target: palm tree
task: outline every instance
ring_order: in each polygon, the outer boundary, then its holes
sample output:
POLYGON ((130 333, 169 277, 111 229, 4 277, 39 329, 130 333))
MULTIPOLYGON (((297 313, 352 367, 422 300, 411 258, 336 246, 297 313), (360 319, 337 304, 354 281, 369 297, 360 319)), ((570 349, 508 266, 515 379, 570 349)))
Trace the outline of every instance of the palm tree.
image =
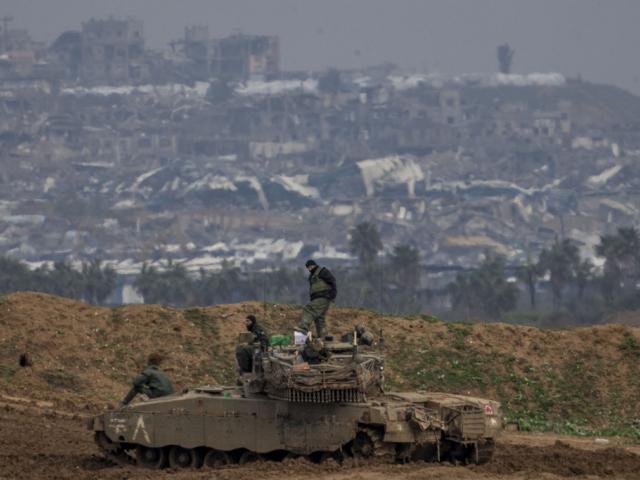
POLYGON ((378 254, 383 247, 377 227, 372 223, 366 221, 357 225, 350 232, 351 237, 349 241, 351 252, 357 256, 361 264, 367 272, 373 265, 378 254))
POLYGON ((580 263, 580 259, 578 249, 569 239, 564 239, 560 242, 557 238, 550 249, 543 249, 540 255, 538 263, 541 272, 549 272, 553 298, 553 303, 554 309, 557 309, 561 302, 563 297, 563 292, 568 283, 575 278, 575 274, 577 267, 580 263))
POLYGON ((149 266, 145 261, 142 266, 141 272, 136 278, 133 284, 136 291, 142 296, 145 303, 156 303, 158 295, 157 295, 159 279, 159 274, 154 266, 149 266))
POLYGON ((462 306, 465 308, 465 314, 467 321, 475 305, 488 318, 497 319, 504 313, 515 308, 518 298, 518 289, 514 284, 507 281, 505 270, 505 262, 503 257, 487 252, 483 261, 479 267, 467 273, 459 273, 456 277, 455 281, 449 284, 448 288, 454 308, 462 306))
POLYGON ((20 290, 24 290, 29 288, 29 270, 27 266, 18 260, 2 256, 4 257, 0 257, 0 294, 11 293, 20 290))
POLYGON ((578 263, 576 267, 575 274, 576 285, 578 290, 577 295, 579 300, 582 300, 584 295, 584 291, 588 283, 592 280, 593 276, 593 272, 594 266, 590 259, 586 259, 578 263))
POLYGON ((536 309, 536 286, 537 280, 542 273, 538 264, 533 262, 531 257, 527 256, 526 263, 517 268, 516 273, 517 278, 525 285, 529 293, 530 305, 532 309, 536 309))
POLYGON ((52 287, 52 293, 58 295, 76 299, 80 299, 83 288, 81 273, 76 270, 67 262, 56 262, 53 267, 52 271, 50 272, 49 277, 52 287))
POLYGON ((100 304, 107 298, 116 286, 116 272, 108 265, 103 268, 101 260, 96 259, 82 264, 81 274, 83 283, 83 296, 85 301, 95 304, 100 304))
POLYGON ((465 320, 469 320, 471 311, 472 297, 471 298, 470 278, 469 274, 458 273, 454 281, 448 284, 447 288, 453 308, 456 309, 460 307, 464 307, 465 316, 465 320))
POLYGON ((420 258, 419 251, 411 245, 402 244, 394 246, 391 256, 391 266, 399 282, 407 286, 415 286, 419 280, 419 264, 420 258))
POLYGON ((392 302, 396 308, 394 309, 400 313, 407 313, 417 310, 416 293, 420 285, 420 258, 419 251, 415 247, 406 244, 394 246, 393 251, 390 257, 390 264, 393 278, 396 284, 399 288, 399 292, 396 298, 392 302))
POLYGON ((603 292, 605 299, 609 302, 613 302, 614 296, 621 286, 626 289, 634 287, 640 272, 640 237, 637 230, 631 227, 620 227, 615 235, 611 235, 601 236, 600 243, 596 246, 595 251, 597 255, 605 258, 604 271, 602 282, 603 292))

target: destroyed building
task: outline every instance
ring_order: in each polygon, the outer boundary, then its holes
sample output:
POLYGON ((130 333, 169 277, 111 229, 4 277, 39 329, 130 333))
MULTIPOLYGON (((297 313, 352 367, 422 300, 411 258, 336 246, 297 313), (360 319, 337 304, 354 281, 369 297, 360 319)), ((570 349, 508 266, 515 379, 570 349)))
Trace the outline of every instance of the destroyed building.
POLYGON ((148 72, 144 61, 145 45, 142 22, 135 19, 120 19, 111 18, 99 20, 92 19, 82 24, 82 29, 80 33, 80 63, 79 74, 82 82, 88 85, 96 85, 136 84, 148 80, 148 72))
MULTIPOLYGON (((132 274, 146 261, 175 260, 191 271, 220 268, 225 260, 253 268, 296 264, 312 255, 328 263, 353 263, 348 244, 348 230, 362 220, 376 221, 388 251, 396 244, 409 242, 419 248, 424 263, 446 281, 446 273, 474 265, 485 250, 495 250, 515 263, 562 235, 575 239, 586 253, 599 237, 622 225, 639 225, 639 217, 640 99, 620 89, 568 79, 558 74, 447 76, 404 74, 389 67, 323 74, 335 82, 328 88, 321 75, 279 75, 279 45, 276 37, 238 35, 216 40, 206 27, 188 27, 183 40, 161 58, 146 53, 140 22, 110 19, 86 21, 81 31, 62 33, 28 72, 25 57, 4 55, 0 58, 0 244, 3 253, 31 262, 103 258, 124 274, 132 274), (224 97, 211 95, 216 75, 234 79, 224 97), (161 74, 151 76, 150 65, 161 74)), ((32 59, 41 51, 31 45, 32 59)))
POLYGON ((172 46, 181 45, 185 56, 192 62, 192 72, 196 78, 203 80, 213 76, 226 79, 245 80, 259 78, 271 78, 278 74, 280 70, 279 38, 275 36, 236 34, 222 38, 211 38, 208 26, 196 25, 185 28, 184 40, 172 42, 172 46))

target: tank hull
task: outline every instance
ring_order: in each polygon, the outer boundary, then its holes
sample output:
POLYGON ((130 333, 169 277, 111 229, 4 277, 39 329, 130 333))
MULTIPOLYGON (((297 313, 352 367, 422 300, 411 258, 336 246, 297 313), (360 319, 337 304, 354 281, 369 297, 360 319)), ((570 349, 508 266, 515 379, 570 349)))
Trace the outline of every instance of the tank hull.
POLYGON ((243 452, 268 455, 276 452, 298 455, 344 452, 357 456, 384 455, 394 460, 418 457, 429 460, 442 460, 453 450, 463 451, 472 460, 481 460, 481 446, 492 445, 501 428, 499 404, 483 399, 436 393, 409 393, 387 394, 363 403, 300 403, 274 399, 264 395, 247 396, 240 388, 200 388, 181 394, 148 401, 105 413, 92 419, 89 426, 95 433, 99 445, 106 453, 124 458, 122 454, 138 451, 162 453, 178 448, 196 452, 201 459, 208 452, 225 452, 231 461, 238 460, 243 452))

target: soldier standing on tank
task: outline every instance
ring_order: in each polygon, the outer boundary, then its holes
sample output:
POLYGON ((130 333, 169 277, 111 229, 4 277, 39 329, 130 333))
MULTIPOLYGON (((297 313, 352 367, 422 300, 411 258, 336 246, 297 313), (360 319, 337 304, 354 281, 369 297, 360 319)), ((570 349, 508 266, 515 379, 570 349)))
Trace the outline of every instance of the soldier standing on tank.
POLYGON ((252 372, 253 360, 255 346, 258 345, 261 352, 266 352, 270 345, 269 336, 267 332, 257 321, 256 317, 253 315, 248 315, 245 320, 245 328, 254 335, 254 339, 250 344, 244 345, 239 345, 236 349, 236 358, 240 372, 252 372))
POLYGON ((142 373, 135 377, 133 381, 133 386, 121 402, 119 406, 124 406, 130 403, 137 394, 144 394, 151 398, 156 398, 172 394, 174 390, 171 382, 167 375, 158 367, 164 358, 160 353, 154 353, 148 356, 148 366, 144 369, 142 373))
POLYGON ((327 333, 327 329, 325 321, 325 316, 331 304, 335 299, 337 295, 337 288, 336 279, 326 267, 321 267, 313 260, 309 260, 304 264, 309 272, 309 289, 310 301, 304 306, 302 318, 299 323, 299 328, 306 333, 310 330, 311 323, 315 324, 318 338, 323 339, 327 333))

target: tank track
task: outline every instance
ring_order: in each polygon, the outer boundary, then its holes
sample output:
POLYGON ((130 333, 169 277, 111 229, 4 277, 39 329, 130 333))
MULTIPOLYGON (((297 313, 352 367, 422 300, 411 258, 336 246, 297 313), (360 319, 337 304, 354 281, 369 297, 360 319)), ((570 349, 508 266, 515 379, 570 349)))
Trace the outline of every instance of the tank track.
POLYGON ((107 459, 113 462, 114 464, 122 466, 128 466, 135 465, 136 463, 135 459, 128 454, 120 445, 109 440, 103 432, 96 432, 94 436, 94 440, 107 459))
MULTIPOLYGON (((297 455, 289 453, 280 458, 273 458, 267 455, 262 455, 247 450, 234 456, 221 452, 228 460, 222 464, 211 467, 203 466, 204 453, 199 454, 199 460, 195 462, 195 468, 219 468, 227 464, 243 464, 253 461, 261 461, 266 460, 281 461, 286 458, 303 457, 314 463, 321 463, 330 459, 342 464, 345 460, 350 459, 355 467, 365 462, 373 460, 377 462, 388 463, 406 463, 412 461, 392 444, 383 442, 383 436, 380 431, 368 428, 361 428, 358 432, 356 438, 342 449, 332 452, 317 452, 307 455, 297 455)), ((130 466, 147 467, 142 465, 119 444, 109 440, 103 432, 96 432, 94 440, 106 458, 118 466, 130 466)), ((455 458, 451 457, 446 459, 454 463, 475 464, 485 464, 491 460, 496 444, 492 441, 487 441, 478 444, 478 451, 476 456, 475 447, 471 446, 464 449, 464 453, 458 449, 458 454, 455 458)), ((152 468, 176 467, 180 468, 180 465, 169 465, 168 448, 164 448, 164 458, 168 459, 163 464, 152 468)))
POLYGON ((495 445, 494 441, 490 440, 478 444, 477 462, 474 454, 471 460, 479 465, 487 464, 492 458, 495 450, 495 445))

